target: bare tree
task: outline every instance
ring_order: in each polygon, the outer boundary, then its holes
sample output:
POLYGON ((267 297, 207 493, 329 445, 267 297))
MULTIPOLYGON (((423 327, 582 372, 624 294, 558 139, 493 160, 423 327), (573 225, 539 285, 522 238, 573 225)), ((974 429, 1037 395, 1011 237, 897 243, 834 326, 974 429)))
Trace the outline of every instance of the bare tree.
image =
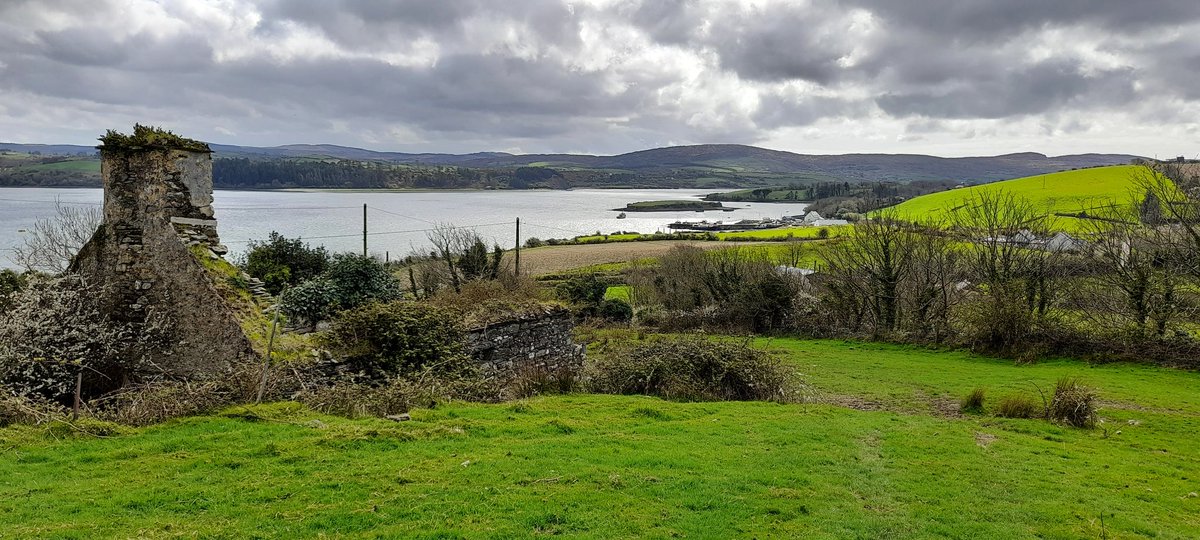
POLYGON ((853 233, 828 254, 829 275, 838 282, 832 286, 843 303, 857 296, 866 302, 871 318, 873 333, 878 336, 896 330, 901 317, 902 302, 900 296, 901 284, 912 270, 911 266, 916 233, 910 225, 889 214, 862 220, 855 224, 853 233))
MULTIPOLYGON (((1165 163, 1154 165, 1146 165, 1135 174, 1133 180, 1134 184, 1146 193, 1146 199, 1153 198, 1159 200, 1160 212, 1156 217, 1165 225, 1175 230, 1189 242, 1189 258, 1193 261, 1200 260, 1200 179, 1194 169, 1188 169, 1185 164, 1165 163)), ((1200 264, 1193 262, 1189 265, 1193 273, 1200 269, 1200 264)))
POLYGON ((788 240, 784 245, 779 262, 791 267, 800 267, 803 262, 808 252, 804 242, 794 238, 788 240))
POLYGON ((976 339, 995 350, 1012 350, 1022 345, 1034 326, 1048 316, 1059 291, 1058 282, 1062 276, 1061 253, 1046 249, 1039 243, 1050 235, 1049 217, 1027 200, 1006 192, 983 192, 975 195, 954 211, 952 218, 960 238, 968 247, 965 264, 970 276, 979 282, 982 304, 975 311, 976 339))
POLYGON ((499 278, 503 265, 503 249, 496 245, 492 248, 490 261, 488 249, 482 238, 476 231, 447 224, 440 224, 426 235, 435 248, 434 257, 443 262, 452 286, 456 293, 461 292, 463 282, 477 280, 494 280, 499 278))
POLYGON ((906 327, 908 331, 921 338, 941 342, 952 333, 952 316, 954 308, 959 304, 963 296, 962 290, 965 276, 962 261, 962 254, 950 237, 942 232, 941 226, 935 224, 917 234, 913 239, 911 251, 911 269, 902 287, 906 327))
POLYGON ((427 233, 427 237, 436 249, 435 255, 445 264, 452 286, 456 293, 461 291, 461 283, 456 265, 457 261, 457 254, 464 252, 471 246, 472 234, 465 229, 458 228, 448 224, 440 224, 427 233))
POLYGON ((1139 337, 1147 334, 1151 325, 1156 335, 1163 335, 1178 313, 1181 290, 1188 272, 1185 265, 1187 244, 1177 229, 1165 226, 1150 226, 1139 223, 1139 215, 1146 214, 1144 202, 1108 209, 1104 214, 1086 222, 1085 226, 1091 241, 1092 280, 1099 286, 1088 292, 1088 299, 1099 309, 1087 310, 1092 318, 1116 316, 1132 324, 1139 337), (1119 297, 1119 301, 1105 302, 1113 296, 1119 297))
POLYGON ((95 207, 82 207, 69 205, 56 200, 54 216, 38 219, 27 234, 22 245, 14 249, 13 260, 27 270, 59 274, 65 271, 74 257, 84 245, 95 233, 101 222, 101 211, 95 207))

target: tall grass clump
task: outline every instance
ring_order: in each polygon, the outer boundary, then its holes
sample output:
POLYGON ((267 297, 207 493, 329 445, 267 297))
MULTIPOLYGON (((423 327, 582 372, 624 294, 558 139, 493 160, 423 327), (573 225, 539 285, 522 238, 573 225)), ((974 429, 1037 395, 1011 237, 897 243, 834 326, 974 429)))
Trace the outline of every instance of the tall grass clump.
POLYGON ((653 395, 671 399, 699 401, 726 400, 748 401, 753 400, 786 402, 798 400, 800 384, 796 373, 773 355, 763 350, 753 348, 746 342, 721 341, 695 337, 661 337, 644 341, 618 343, 590 359, 585 371, 587 389, 599 393, 634 395, 653 395))
POLYGON ((960 410, 965 413, 982 413, 984 409, 985 393, 985 389, 977 387, 964 397, 960 403, 960 410))
POLYGON ((1048 419, 1075 427, 1088 428, 1094 427, 1097 415, 1095 402, 1097 397, 1096 393, 1092 388, 1082 385, 1077 379, 1065 377, 1057 381, 1054 393, 1047 411, 1048 419))
POLYGON ((1037 406, 1033 400, 1027 396, 1019 394, 1003 396, 998 402, 996 414, 1001 417, 1008 418, 1028 419, 1038 415, 1037 406))

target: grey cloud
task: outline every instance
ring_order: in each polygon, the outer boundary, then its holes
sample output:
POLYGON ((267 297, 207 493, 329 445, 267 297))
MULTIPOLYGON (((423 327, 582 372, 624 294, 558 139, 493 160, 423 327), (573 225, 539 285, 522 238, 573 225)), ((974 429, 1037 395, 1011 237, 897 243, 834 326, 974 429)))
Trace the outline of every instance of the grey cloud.
POLYGON ((38 43, 45 58, 73 66, 90 68, 124 66, 136 70, 171 71, 194 71, 205 68, 212 63, 213 49, 202 36, 192 33, 173 35, 161 39, 144 31, 119 41, 102 29, 74 27, 54 32, 37 31, 38 43))
POLYGON ((1002 2, 987 0, 924 0, 916 2, 897 2, 893 0, 847 0, 847 4, 870 10, 891 26, 919 29, 946 38, 948 42, 975 43, 1009 39, 1024 31, 1037 30, 1054 25, 1081 25, 1119 33, 1133 32, 1164 25, 1177 25, 1184 22, 1200 20, 1200 7, 1192 0, 1160 0, 1133 2, 1126 0, 1009 0, 1002 2))
POLYGON ((1073 105, 1085 108, 1126 103, 1134 98, 1131 70, 1124 69, 1092 74, 1085 74, 1077 63, 1066 61, 1048 61, 972 81, 949 91, 918 91, 907 93, 885 93, 876 100, 884 111, 895 116, 919 115, 947 118, 999 118, 1040 113, 1067 105, 1073 105))
POLYGON ((524 24, 526 34, 551 44, 567 46, 578 44, 578 20, 566 3, 537 0, 507 0, 500 2, 485 0, 440 0, 433 2, 418 0, 383 2, 372 0, 271 0, 264 7, 264 31, 279 31, 279 23, 285 21, 298 23, 318 30, 335 42, 354 48, 372 50, 383 44, 412 41, 419 38, 430 38, 450 47, 466 38, 464 22, 471 17, 486 17, 494 23, 515 22, 524 24))
MULTIPOLYGON (((1149 118, 1174 118, 1163 103, 1195 107, 1200 95, 1200 41, 1159 39, 1181 25, 1200 21, 1200 7, 1193 0, 1125 1, 844 0, 833 2, 739 4, 706 0, 630 0, 605 8, 547 0, 460 0, 379 2, 367 0, 239 0, 241 9, 261 14, 254 39, 282 43, 298 26, 321 35, 349 54, 280 58, 241 43, 239 54, 217 60, 227 30, 220 25, 185 25, 177 32, 121 32, 123 2, 0 0, 0 92, 43 97, 49 102, 158 118, 211 118, 213 124, 286 142, 303 133, 308 140, 337 137, 351 145, 358 133, 385 134, 397 129, 441 150, 483 150, 520 144, 528 150, 625 150, 669 142, 756 142, 775 130, 810 125, 826 118, 871 119, 883 115, 905 121, 907 136, 932 138, 952 130, 940 119, 958 119, 953 129, 968 133, 971 120, 1004 120, 1072 113, 1100 113, 1136 107, 1149 118), (1126 65, 1090 65, 1088 55, 1053 50, 1032 61, 1024 45, 1052 31, 1071 36, 1111 36, 1101 46, 1126 65), (639 31, 641 41, 604 44, 620 52, 607 69, 588 70, 581 34, 586 27, 639 31), (715 95, 703 121, 679 103, 692 103, 695 86, 721 80, 715 92, 744 92, 757 99, 758 109, 718 106, 737 96, 715 95), (624 55, 638 55, 647 40, 661 58, 676 54, 698 70, 626 68, 624 55), (437 43, 437 58, 422 66, 390 65, 382 55, 405 53, 420 39, 437 43), (871 12, 876 30, 862 35, 848 32, 851 8, 871 12), (516 38, 524 50, 482 49, 471 44, 502 42, 516 38), (347 132, 334 132, 330 125, 349 125, 347 132), (75 24, 47 23, 74 17, 75 24), (688 99, 671 98, 682 88, 688 99)), ((168 14, 183 11, 181 5, 162 5, 168 14)), ((1048 122, 1070 129, 1069 120, 1048 122)))
POLYGON ((760 106, 754 118, 758 128, 769 129, 787 126, 802 126, 809 125, 823 118, 864 114, 868 104, 859 101, 824 97, 808 97, 772 94, 761 98, 760 106))

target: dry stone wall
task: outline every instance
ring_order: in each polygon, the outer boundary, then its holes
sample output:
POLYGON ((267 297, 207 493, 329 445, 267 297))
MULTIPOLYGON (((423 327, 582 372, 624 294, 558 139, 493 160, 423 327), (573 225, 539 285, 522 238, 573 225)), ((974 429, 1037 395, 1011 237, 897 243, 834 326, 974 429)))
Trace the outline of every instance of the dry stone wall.
POLYGON ((470 330, 466 334, 466 346, 469 353, 481 366, 485 374, 502 380, 535 372, 550 374, 568 372, 577 373, 582 367, 585 356, 585 348, 573 340, 574 321, 570 313, 566 308, 554 308, 545 312, 533 313, 470 330))

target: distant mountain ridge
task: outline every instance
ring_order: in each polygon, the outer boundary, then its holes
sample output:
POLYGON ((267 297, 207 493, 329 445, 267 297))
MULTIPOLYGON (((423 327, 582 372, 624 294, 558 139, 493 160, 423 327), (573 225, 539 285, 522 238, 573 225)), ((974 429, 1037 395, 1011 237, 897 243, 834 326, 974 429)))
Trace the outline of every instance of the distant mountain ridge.
MULTIPOLYGON (((413 165, 500 168, 539 166, 566 169, 598 169, 616 172, 668 174, 673 170, 710 171, 724 175, 798 175, 804 178, 855 181, 947 180, 981 183, 1080 168, 1128 163, 1138 156, 1123 154, 1082 154, 1051 157, 1031 152, 988 156, 947 158, 927 155, 860 153, 833 155, 802 154, 738 144, 712 144, 664 147, 608 156, 580 154, 512 154, 500 152, 483 152, 460 154, 384 152, 327 144, 298 144, 273 147, 258 147, 212 144, 216 157, 258 159, 335 159, 413 165)), ((91 155, 96 152, 94 147, 74 145, 45 145, 0 143, 0 150, 49 154, 91 155)))

